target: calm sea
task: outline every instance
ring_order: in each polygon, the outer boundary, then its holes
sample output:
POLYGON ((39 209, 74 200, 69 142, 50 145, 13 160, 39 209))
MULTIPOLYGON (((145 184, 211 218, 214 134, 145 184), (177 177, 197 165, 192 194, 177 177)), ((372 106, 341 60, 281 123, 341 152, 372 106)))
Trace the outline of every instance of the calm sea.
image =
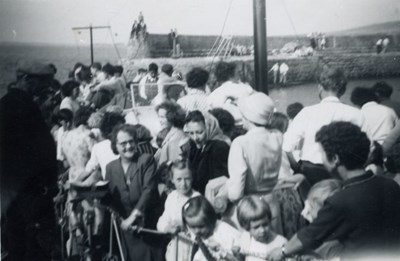
MULTIPOLYGON (((69 72, 73 67, 75 63, 80 62, 89 65, 90 63, 90 50, 89 46, 57 45, 35 44, 22 44, 0 43, 0 98, 5 92, 7 84, 15 80, 15 75, 16 67, 19 61, 25 59, 33 59, 48 63, 54 63, 58 70, 56 77, 62 82, 66 80, 69 72)), ((94 45, 94 60, 103 63, 109 62, 113 64, 117 64, 119 60, 118 54, 113 45, 94 45)), ((127 49, 125 45, 119 44, 116 47, 122 58, 126 58, 127 49)))

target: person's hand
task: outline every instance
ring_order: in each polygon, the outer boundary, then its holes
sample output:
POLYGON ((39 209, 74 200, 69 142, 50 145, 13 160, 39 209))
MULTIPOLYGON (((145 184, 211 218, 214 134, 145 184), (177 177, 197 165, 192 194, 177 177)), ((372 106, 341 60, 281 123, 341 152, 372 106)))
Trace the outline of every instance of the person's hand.
POLYGON ((283 259, 282 249, 278 247, 278 248, 273 249, 269 254, 269 258, 268 260, 278 261, 283 259))
POLYGON ((242 254, 241 253, 241 248, 238 246, 233 246, 231 249, 232 253, 236 260, 245 260, 245 256, 242 254))
POLYGON ((177 224, 171 224, 168 229, 168 232, 172 234, 176 234, 180 232, 181 231, 181 227, 177 224))
POLYGON ((132 225, 134 224, 137 219, 138 215, 136 214, 131 214, 128 218, 124 219, 121 223, 121 229, 126 231, 130 230, 132 225))

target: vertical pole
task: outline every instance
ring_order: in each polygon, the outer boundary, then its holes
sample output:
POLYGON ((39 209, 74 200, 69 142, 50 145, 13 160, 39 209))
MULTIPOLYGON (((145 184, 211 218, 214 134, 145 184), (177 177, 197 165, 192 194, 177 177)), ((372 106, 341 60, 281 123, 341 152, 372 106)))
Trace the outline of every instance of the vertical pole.
POLYGON ((176 37, 173 37, 173 57, 176 57, 176 37))
POLYGON ((89 27, 90 33, 90 43, 91 59, 91 64, 92 66, 94 62, 93 51, 93 29, 91 23, 89 27))
POLYGON ((257 91, 261 91, 268 94, 267 77, 267 56, 266 19, 266 7, 265 0, 253 0, 253 8, 254 30, 254 57, 255 79, 255 88, 257 91))

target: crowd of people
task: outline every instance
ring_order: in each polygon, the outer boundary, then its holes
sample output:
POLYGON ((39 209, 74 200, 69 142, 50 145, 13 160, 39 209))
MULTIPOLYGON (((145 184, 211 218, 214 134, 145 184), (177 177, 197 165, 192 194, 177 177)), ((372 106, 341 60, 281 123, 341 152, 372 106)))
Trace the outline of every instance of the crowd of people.
POLYGON ((55 218, 53 198, 61 191, 65 191, 64 201, 57 202, 65 207, 65 212, 58 214, 66 218, 66 242, 58 247, 65 249, 70 260, 81 260, 82 255, 91 255, 91 260, 101 260, 107 251, 109 222, 118 224, 118 246, 123 260, 248 260, 281 260, 292 257, 302 260, 345 258, 396 258, 400 253, 400 128, 399 121, 400 103, 390 99, 393 88, 385 82, 377 82, 373 87, 361 86, 351 92, 352 107, 339 100, 346 90, 347 80, 341 69, 324 66, 319 74, 317 92, 321 101, 316 105, 304 106, 299 102, 288 105, 286 112, 277 112, 273 99, 240 80, 235 63, 220 61, 212 72, 200 67, 192 68, 184 77, 169 64, 162 64, 160 74, 156 63, 151 63, 147 69, 139 69, 135 78, 127 83, 121 66, 95 63, 88 67, 79 63, 72 69, 69 80, 62 84, 55 79, 56 67, 35 62, 23 64, 17 69, 17 80, 9 86, 8 93, 0 100, 1 116, 1 152, 2 244, 8 252, 10 260, 56 260, 60 250, 55 246, 55 218), (151 133, 155 131, 139 122, 137 115, 137 106, 152 105, 157 115, 161 128, 154 138, 151 133), (100 198, 82 198, 79 191, 86 190, 93 192, 102 185, 108 192, 100 198), (215 89, 208 86, 210 73, 216 78, 215 89), (93 225, 87 226, 88 212, 93 214, 93 225))

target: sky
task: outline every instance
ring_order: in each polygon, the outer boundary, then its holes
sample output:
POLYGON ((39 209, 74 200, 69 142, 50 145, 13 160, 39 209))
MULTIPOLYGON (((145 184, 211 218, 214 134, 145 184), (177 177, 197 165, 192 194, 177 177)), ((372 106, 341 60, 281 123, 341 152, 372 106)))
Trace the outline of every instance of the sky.
MULTIPOLYGON (((91 25, 96 26, 111 25, 111 30, 94 30, 94 39, 96 43, 112 43, 112 38, 119 43, 127 43, 133 22, 142 10, 149 33, 156 33, 167 34, 171 28, 177 28, 179 34, 210 35, 245 35, 253 35, 253 0, 247 0, 0 0, 0 41, 33 42, 55 44, 84 44, 89 42, 89 35, 88 31, 75 32, 70 28, 91 25), (227 21, 223 29, 225 17, 227 21)), ((278 35, 306 34, 312 32, 333 32, 378 23, 400 20, 400 0, 266 0, 267 26, 267 35, 271 36, 278 35)))

